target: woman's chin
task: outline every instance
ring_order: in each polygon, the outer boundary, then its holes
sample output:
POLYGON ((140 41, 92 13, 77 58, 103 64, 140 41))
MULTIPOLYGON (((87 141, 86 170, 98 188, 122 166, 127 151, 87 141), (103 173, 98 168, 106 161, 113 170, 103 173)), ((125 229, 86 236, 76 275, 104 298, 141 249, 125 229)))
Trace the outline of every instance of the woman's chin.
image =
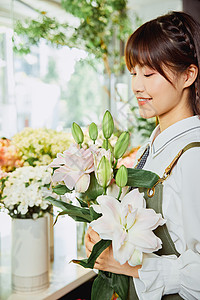
POLYGON ((144 109, 139 109, 139 113, 141 117, 145 119, 149 119, 155 117, 156 117, 156 116, 155 112, 151 111, 143 110, 144 109))

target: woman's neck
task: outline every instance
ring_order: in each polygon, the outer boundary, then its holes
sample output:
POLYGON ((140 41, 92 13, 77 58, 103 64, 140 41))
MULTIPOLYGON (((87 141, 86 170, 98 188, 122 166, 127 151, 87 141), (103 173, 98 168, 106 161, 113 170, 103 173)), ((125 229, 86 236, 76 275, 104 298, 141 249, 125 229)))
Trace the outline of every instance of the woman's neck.
POLYGON ((170 114, 165 114, 158 116, 158 118, 160 126, 160 132, 164 131, 167 128, 175 123, 184 119, 190 117, 194 116, 194 113, 192 108, 190 104, 184 106, 180 106, 178 110, 173 111, 172 110, 170 114))
POLYGON ((160 126, 160 132, 164 131, 167 128, 175 123, 189 117, 195 116, 194 115, 193 111, 192 113, 184 114, 183 114, 179 116, 174 116, 174 118, 171 118, 170 120, 166 120, 168 119, 158 117, 160 126))

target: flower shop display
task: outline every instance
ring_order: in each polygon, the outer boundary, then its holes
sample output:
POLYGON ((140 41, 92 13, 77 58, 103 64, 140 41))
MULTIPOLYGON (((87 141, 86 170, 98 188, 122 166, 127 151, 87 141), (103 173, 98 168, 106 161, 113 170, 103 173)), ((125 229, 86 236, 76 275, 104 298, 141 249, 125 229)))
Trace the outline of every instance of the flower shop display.
MULTIPOLYGON (((47 165, 51 162, 53 158, 55 158, 58 151, 64 151, 69 146, 72 141, 72 137, 70 133, 63 132, 59 132, 55 130, 44 128, 35 129, 27 127, 20 132, 15 135, 12 140, 12 144, 16 146, 19 150, 19 152, 22 161, 25 166, 30 166, 28 165, 34 166, 47 165)), ((50 245, 50 260, 53 261, 54 257, 54 239, 53 222, 53 218, 51 214, 49 215, 50 245)))
POLYGON ((20 167, 23 165, 23 161, 21 159, 18 149, 15 145, 13 145, 11 140, 5 138, 1 138, 0 141, 0 167, 1 167, 3 171, 8 172, 13 171, 15 168, 20 167))
MULTIPOLYGON (((146 208, 146 203, 140 188, 151 188, 159 181, 159 176, 152 172, 139 169, 126 168, 122 163, 118 168, 118 163, 126 152, 129 145, 130 136, 128 132, 123 132, 112 146, 110 140, 114 130, 114 121, 109 111, 105 111, 102 124, 103 139, 101 145, 95 143, 98 138, 98 129, 95 123, 90 124, 89 129, 89 136, 93 143, 85 145, 84 140, 84 136, 81 128, 75 123, 72 124, 72 134, 76 143, 62 153, 58 153, 57 156, 50 164, 53 169, 52 181, 54 182, 53 191, 60 196, 66 193, 75 192, 79 205, 75 205, 58 200, 51 196, 46 199, 61 210, 57 217, 67 214, 75 220, 79 222, 87 222, 99 235, 101 239, 93 248, 91 255, 86 259, 75 259, 72 261, 86 268, 93 268, 97 257, 108 247, 112 244, 114 258, 121 264, 127 262, 131 265, 134 266, 142 263, 143 253, 151 253, 158 250, 162 247, 162 242, 152 231, 166 222, 160 214, 151 209, 146 208), (133 186, 133 190, 128 189, 133 186)), ((92 300, 111 299, 117 298, 123 300, 127 299, 129 279, 128 276, 101 271, 99 271, 98 275, 94 282, 92 289, 92 300)))
POLYGON ((4 210, 8 212, 12 219, 12 287, 15 292, 24 293, 32 293, 40 291, 47 288, 49 284, 49 237, 48 218, 47 216, 51 209, 51 205, 45 198, 53 193, 50 191, 51 175, 51 170, 45 166, 39 166, 35 167, 29 166, 25 166, 16 169, 15 171, 8 173, 4 179, 0 202, 4 210))
POLYGON ((59 151, 63 151, 67 149, 70 145, 72 141, 72 137, 70 133, 63 132, 59 132, 55 130, 49 129, 44 128, 34 129, 27 127, 20 132, 13 136, 12 143, 18 147, 20 156, 21 156, 24 163, 24 165, 38 166, 39 165, 48 165, 56 155, 59 151))

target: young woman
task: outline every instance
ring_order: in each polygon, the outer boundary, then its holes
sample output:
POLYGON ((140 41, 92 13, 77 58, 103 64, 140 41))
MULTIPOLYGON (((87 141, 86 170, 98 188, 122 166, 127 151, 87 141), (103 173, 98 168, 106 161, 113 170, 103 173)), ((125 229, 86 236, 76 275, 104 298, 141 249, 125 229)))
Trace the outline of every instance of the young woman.
MULTIPOLYGON (((165 299, 200 299, 200 195, 199 191, 200 181, 200 142, 200 94, 200 25, 190 16, 182 12, 173 12, 145 23, 132 34, 127 42, 125 54, 127 66, 132 76, 132 89, 138 101, 140 115, 145 118, 158 117, 159 124, 155 129, 147 142, 138 152, 135 166, 139 168, 138 161, 146 154, 143 169, 152 171, 164 178, 162 196, 157 197, 155 201, 161 201, 163 215, 166 220, 167 233, 163 236, 163 249, 161 253, 145 254, 142 265, 133 267, 128 264, 121 265, 113 259, 112 246, 105 250, 97 260, 94 267, 97 269, 132 276, 134 284, 129 294, 129 299, 146 299, 150 300, 165 299)), ((89 228, 85 240, 87 256, 90 256, 93 245, 101 239, 96 232, 89 228)), ((152 201, 150 207, 156 203, 152 201)))

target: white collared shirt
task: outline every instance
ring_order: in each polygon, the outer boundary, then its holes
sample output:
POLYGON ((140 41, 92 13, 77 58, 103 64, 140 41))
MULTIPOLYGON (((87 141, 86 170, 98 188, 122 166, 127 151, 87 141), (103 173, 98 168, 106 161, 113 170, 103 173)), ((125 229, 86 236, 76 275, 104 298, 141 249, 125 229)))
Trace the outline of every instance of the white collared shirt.
MULTIPOLYGON (((179 293, 183 299, 200 299, 200 191, 200 147, 196 147, 188 150, 182 155, 173 169, 171 175, 163 182, 163 213, 164 217, 167 221, 166 225, 177 250, 181 254, 178 259, 175 255, 161 256, 153 254, 145 254, 142 267, 139 271, 139 279, 134 279, 135 284, 139 299, 146 300, 158 300, 162 298, 162 295, 169 294, 179 293)), ((150 152, 143 169, 157 173, 161 178, 166 168, 183 147, 192 142, 200 141, 200 118, 196 115, 177 122, 161 132, 159 124, 154 130, 149 140, 144 146, 140 148, 137 155, 136 164, 137 160, 148 145, 150 146, 150 152)))

